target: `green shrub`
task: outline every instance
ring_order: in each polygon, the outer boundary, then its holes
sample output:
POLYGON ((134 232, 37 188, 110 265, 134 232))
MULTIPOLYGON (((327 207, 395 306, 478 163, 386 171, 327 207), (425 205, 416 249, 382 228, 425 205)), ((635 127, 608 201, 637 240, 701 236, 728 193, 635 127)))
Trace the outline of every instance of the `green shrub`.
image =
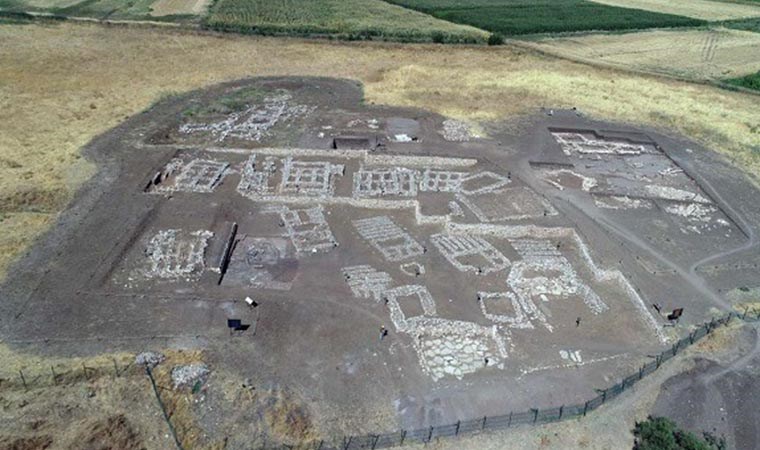
POLYGON ((752 74, 742 77, 724 80, 728 83, 735 86, 743 87, 748 89, 760 91, 760 72, 752 74))
POLYGON ((501 34, 497 33, 493 33, 488 36, 487 44, 491 46, 498 45, 502 45, 504 42, 504 38, 501 34))
POLYGON ((636 423, 633 432, 635 437, 634 450, 721 450, 725 448, 725 441, 722 439, 716 439, 712 435, 706 434, 710 439, 706 440, 701 439, 692 433, 681 429, 670 419, 663 417, 650 417, 644 421, 636 423))

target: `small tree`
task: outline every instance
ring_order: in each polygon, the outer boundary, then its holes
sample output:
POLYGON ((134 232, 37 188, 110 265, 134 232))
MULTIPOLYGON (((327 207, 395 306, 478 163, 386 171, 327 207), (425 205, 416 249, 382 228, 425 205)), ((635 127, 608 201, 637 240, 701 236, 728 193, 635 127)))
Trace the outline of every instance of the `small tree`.
POLYGON ((721 450, 725 448, 725 440, 716 438, 710 435, 711 438, 706 441, 701 439, 692 433, 681 429, 670 419, 663 417, 650 417, 645 421, 641 422, 637 422, 633 431, 635 437, 634 450, 721 450))

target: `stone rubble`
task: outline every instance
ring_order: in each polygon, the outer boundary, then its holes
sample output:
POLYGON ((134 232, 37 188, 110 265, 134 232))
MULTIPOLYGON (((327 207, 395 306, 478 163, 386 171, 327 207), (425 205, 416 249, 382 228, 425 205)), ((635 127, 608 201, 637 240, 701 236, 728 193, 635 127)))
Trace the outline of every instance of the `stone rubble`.
POLYGON ((292 96, 286 92, 280 92, 265 98, 261 104, 251 106, 240 112, 233 112, 220 121, 208 123, 190 123, 181 125, 179 131, 184 134, 201 133, 208 133, 215 137, 217 142, 221 142, 230 137, 252 141, 259 141, 269 135, 269 130, 279 123, 288 121, 300 116, 307 115, 316 108, 312 106, 298 105, 291 105, 292 96))
POLYGON ((205 364, 197 363, 196 364, 192 364, 174 367, 171 371, 171 376, 174 388, 191 387, 199 381, 203 383, 211 372, 205 364))
POLYGON ((135 359, 135 363, 139 365, 146 366, 152 369, 153 368, 165 360, 165 355, 158 352, 147 351, 141 353, 137 355, 135 359))

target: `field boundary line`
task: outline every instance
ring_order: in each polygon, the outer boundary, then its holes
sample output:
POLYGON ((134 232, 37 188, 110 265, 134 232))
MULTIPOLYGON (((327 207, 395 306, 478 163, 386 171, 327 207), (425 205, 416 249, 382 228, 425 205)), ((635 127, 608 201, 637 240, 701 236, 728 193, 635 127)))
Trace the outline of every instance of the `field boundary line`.
POLYGON ((536 43, 529 41, 517 39, 507 39, 504 43, 524 50, 531 51, 543 56, 556 58, 589 66, 624 73, 647 76, 664 79, 708 86, 760 96, 760 92, 739 86, 737 86, 727 83, 720 79, 687 77, 664 71, 645 70, 632 67, 627 65, 600 61, 588 58, 566 54, 543 47, 536 43))

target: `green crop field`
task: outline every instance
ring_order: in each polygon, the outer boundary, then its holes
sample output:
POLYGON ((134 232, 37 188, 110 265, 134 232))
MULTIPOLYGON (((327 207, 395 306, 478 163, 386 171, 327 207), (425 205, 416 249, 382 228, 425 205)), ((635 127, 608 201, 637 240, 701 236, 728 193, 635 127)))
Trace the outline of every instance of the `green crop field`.
POLYGON ((481 30, 440 20, 423 13, 404 8, 379 0, 217 0, 204 22, 207 27, 219 30, 266 34, 290 34, 303 35, 326 34, 358 39, 369 38, 409 41, 464 42, 484 42, 489 34, 481 30))
POLYGON ((675 15, 604 5, 582 0, 388 0, 394 3, 423 12, 448 21, 470 25, 493 32, 508 35, 603 30, 609 31, 618 30, 696 26, 704 24, 704 21, 675 15))
POLYGON ((722 22, 721 25, 726 26, 724 27, 735 29, 756 32, 760 33, 760 18, 748 18, 746 19, 742 19, 726 21, 722 22))
POLYGON ((760 72, 753 74, 742 77, 725 80, 729 84, 746 88, 758 91, 760 91, 760 72))

